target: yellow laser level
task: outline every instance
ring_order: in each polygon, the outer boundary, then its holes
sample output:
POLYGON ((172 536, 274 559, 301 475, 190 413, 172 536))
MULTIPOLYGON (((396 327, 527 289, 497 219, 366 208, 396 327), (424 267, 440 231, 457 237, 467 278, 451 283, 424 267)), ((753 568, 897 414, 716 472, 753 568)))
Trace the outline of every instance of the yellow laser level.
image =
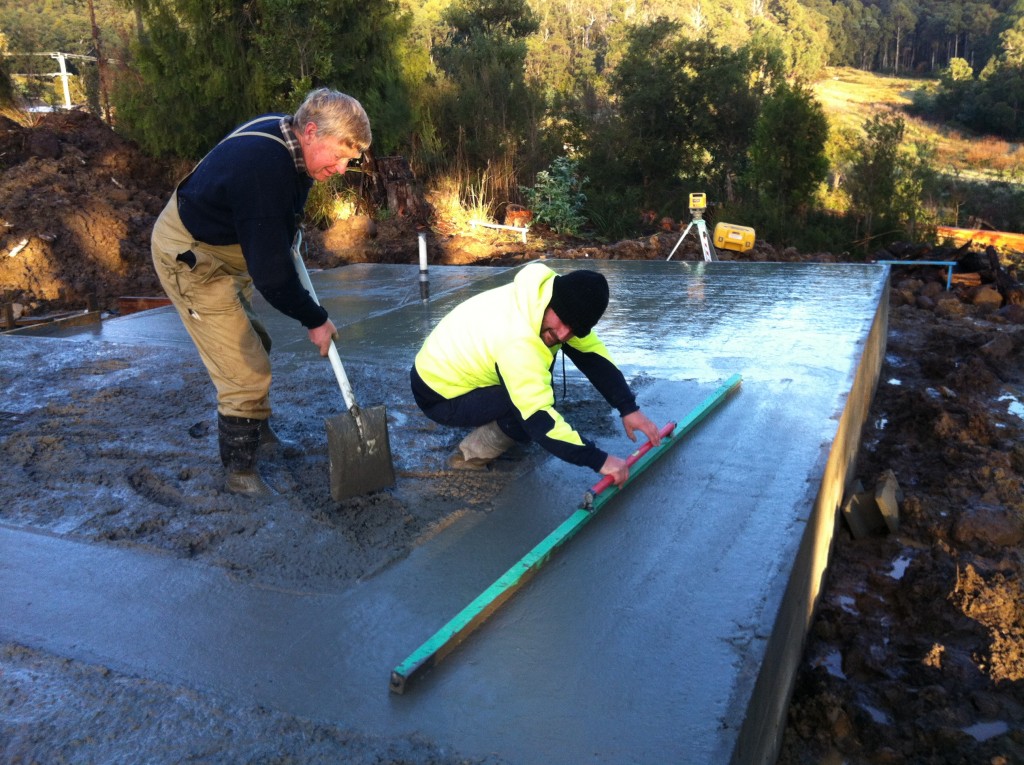
POLYGON ((677 242, 667 259, 671 260, 675 252, 691 229, 696 227, 703 254, 705 261, 717 261, 718 257, 710 238, 703 216, 707 206, 705 193, 689 193, 689 209, 692 219, 677 242))

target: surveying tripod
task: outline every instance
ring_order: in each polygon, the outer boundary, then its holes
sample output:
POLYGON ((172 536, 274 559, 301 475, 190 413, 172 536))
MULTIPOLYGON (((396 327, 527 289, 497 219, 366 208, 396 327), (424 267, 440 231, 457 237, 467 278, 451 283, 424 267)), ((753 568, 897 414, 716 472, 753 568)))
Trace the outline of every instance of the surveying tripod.
POLYGON ((689 211, 692 217, 691 221, 683 232, 667 259, 671 259, 691 228, 696 227, 699 240, 702 248, 704 260, 709 262, 718 260, 717 254, 709 236, 706 223, 703 218, 706 207, 706 195, 702 193, 690 193, 689 198, 689 211))

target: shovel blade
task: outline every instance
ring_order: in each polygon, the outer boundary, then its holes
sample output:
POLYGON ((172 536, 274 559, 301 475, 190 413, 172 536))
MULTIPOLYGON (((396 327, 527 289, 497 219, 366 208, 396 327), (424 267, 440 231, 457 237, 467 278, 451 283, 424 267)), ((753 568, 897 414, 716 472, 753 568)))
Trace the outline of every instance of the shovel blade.
POLYGON ((335 502, 393 486, 395 478, 387 427, 386 411, 384 406, 377 406, 355 412, 350 411, 326 420, 329 452, 331 497, 335 502))

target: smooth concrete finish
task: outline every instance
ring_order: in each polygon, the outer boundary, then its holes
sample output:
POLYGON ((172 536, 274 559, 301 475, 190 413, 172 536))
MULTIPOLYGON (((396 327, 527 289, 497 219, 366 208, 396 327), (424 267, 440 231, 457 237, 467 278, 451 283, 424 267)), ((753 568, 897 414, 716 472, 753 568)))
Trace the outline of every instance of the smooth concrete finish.
MULTIPOLYGON (((614 297, 599 332, 637 388, 644 408, 658 423, 681 418, 733 373, 743 374, 742 388, 615 500, 460 648, 400 697, 388 692, 389 671, 573 511, 594 476, 551 458, 497 498, 493 512, 456 523, 400 563, 340 594, 297 595, 234 584, 221 572, 174 559, 0 528, 0 638, 229 696, 379 735, 419 733, 470 758, 497 754, 510 763, 771 763, 776 756, 791 685, 827 560, 837 513, 884 353, 888 271, 878 266, 604 261, 550 262, 558 271, 586 265, 608 274, 614 297)), ((397 369, 407 368, 423 335, 451 305, 512 275, 499 271, 466 283, 463 289, 347 324, 342 352, 397 369)), ((623 453, 622 433, 612 413, 605 448, 623 453)))
MULTIPOLYGON (((445 267, 428 269, 428 301, 424 303, 419 283, 419 271, 408 266, 392 264, 358 264, 347 267, 309 272, 318 297, 329 310, 332 320, 339 329, 405 306, 414 305, 428 311, 430 301, 503 269, 491 267, 445 267)), ((32 332, 32 337, 54 337, 83 341, 100 340, 114 342, 193 346, 173 306, 166 306, 106 320, 86 327, 38 327, 32 332)), ((253 306, 274 337, 275 351, 300 349, 307 340, 298 323, 275 311, 256 291, 253 306)))

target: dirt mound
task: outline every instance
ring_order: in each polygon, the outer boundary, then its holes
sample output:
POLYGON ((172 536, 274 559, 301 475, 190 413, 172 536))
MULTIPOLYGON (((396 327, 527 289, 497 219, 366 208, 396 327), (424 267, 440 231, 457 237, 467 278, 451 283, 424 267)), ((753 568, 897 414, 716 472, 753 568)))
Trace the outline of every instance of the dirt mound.
POLYGON ((170 187, 168 168, 143 155, 133 144, 119 137, 98 119, 84 112, 60 112, 43 115, 34 127, 25 128, 7 119, 0 127, 4 168, 0 190, 0 213, 4 229, 0 245, 0 288, 5 300, 22 306, 16 313, 38 313, 54 308, 95 306, 114 309, 118 295, 160 293, 149 259, 149 237, 152 224, 166 200, 170 187))

